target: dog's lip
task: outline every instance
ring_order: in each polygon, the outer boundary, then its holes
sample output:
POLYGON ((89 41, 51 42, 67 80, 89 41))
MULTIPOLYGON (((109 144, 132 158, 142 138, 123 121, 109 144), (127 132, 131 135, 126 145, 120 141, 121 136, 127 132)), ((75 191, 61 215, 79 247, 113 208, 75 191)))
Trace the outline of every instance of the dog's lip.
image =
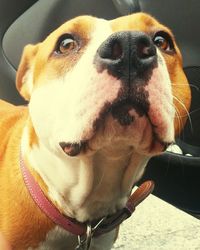
POLYGON ((170 145, 174 142, 167 142, 159 138, 159 136, 154 132, 153 131, 154 135, 154 139, 153 139, 148 151, 151 155, 151 152, 155 150, 155 146, 156 144, 161 145, 158 147, 162 149, 160 149, 161 152, 159 153, 164 152, 165 152, 169 145, 170 145))
POLYGON ((87 142, 85 141, 81 141, 77 143, 74 143, 66 142, 63 141, 59 143, 60 146, 64 153, 69 156, 73 157, 78 155, 83 151, 85 151, 86 146, 87 142))

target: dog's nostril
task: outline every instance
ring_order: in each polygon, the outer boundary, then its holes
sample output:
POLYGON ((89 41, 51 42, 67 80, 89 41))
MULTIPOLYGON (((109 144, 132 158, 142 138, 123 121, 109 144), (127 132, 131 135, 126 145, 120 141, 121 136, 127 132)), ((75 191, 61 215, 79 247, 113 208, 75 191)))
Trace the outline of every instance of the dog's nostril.
POLYGON ((143 59, 145 59, 156 55, 156 50, 155 46, 151 45, 153 44, 139 43, 137 47, 137 54, 138 58, 143 59))
POLYGON ((119 44, 121 43, 115 42, 112 47, 112 49, 111 58, 109 59, 115 60, 120 59, 122 57, 123 53, 122 46, 119 44))
POLYGON ((122 46, 119 41, 116 40, 118 39, 111 39, 100 47, 97 52, 99 56, 103 61, 109 59, 109 62, 111 62, 121 58, 123 55, 123 50, 122 46))
POLYGON ((72 143, 60 142, 59 144, 62 149, 67 155, 72 156, 77 156, 79 153, 80 155, 80 153, 82 149, 84 144, 82 142, 78 143, 72 143))

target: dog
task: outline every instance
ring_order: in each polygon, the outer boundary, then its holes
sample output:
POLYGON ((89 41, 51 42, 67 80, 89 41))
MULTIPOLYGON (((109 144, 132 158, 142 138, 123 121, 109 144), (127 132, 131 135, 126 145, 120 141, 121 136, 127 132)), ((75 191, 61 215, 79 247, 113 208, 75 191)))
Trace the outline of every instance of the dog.
MULTIPOLYGON (((49 35, 43 42, 25 47, 16 77, 16 87, 24 99, 28 101, 28 106, 14 106, 1 99, 0 104, 0 230, 15 250, 75 249, 77 245, 77 236, 53 221, 45 210, 45 206, 51 206, 47 210, 58 210, 60 215, 69 218, 79 226, 111 216, 124 208, 133 186, 142 176, 148 161, 151 157, 163 153, 181 131, 187 118, 191 97, 189 85, 182 68, 182 58, 171 30, 146 13, 137 13, 108 21, 90 16, 79 16, 65 23, 49 35), (49 204, 42 206, 40 199, 49 204)), ((118 228, 92 238, 90 249, 111 249, 116 237, 118 228)), ((79 236, 79 243, 84 240, 79 236)))

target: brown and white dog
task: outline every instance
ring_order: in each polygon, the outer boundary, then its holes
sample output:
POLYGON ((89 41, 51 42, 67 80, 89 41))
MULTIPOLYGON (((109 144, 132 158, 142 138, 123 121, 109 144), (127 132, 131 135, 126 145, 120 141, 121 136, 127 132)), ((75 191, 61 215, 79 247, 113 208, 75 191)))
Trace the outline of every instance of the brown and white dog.
MULTIPOLYGON (((42 42, 36 45, 28 45, 24 51, 17 75, 17 88, 23 97, 30 102, 28 107, 14 106, 0 100, 0 230, 9 241, 14 249, 19 250, 32 249, 49 250, 74 249, 77 238, 54 223, 40 210, 31 197, 23 179, 20 167, 20 152, 30 171, 48 199, 64 214, 81 222, 92 221, 114 213, 124 207, 133 186, 140 178, 150 157, 162 153, 181 130, 185 122, 190 103, 190 89, 182 68, 182 58, 171 31, 147 14, 138 13, 109 21, 88 16, 81 16, 67 22, 52 33, 42 42)), ((111 249, 116 233, 114 229, 109 233, 98 237, 93 240, 91 249, 111 249)))

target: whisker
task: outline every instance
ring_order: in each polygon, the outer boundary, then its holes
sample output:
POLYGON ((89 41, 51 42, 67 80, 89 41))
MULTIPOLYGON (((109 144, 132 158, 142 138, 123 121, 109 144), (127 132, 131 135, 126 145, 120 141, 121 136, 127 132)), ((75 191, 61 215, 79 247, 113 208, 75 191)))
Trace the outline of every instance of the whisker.
POLYGON ((194 132, 191 118, 190 114, 184 104, 185 103, 183 103, 175 96, 172 97, 182 106, 186 113, 189 120, 189 122, 192 134, 194 132))
MULTIPOLYGON (((175 113, 176 111, 175 115, 178 115, 175 117, 177 117, 179 124, 178 122, 179 126, 179 131, 181 131, 183 129, 184 125, 180 115, 180 111, 179 113, 178 109, 175 108, 175 113)), ((184 129, 181 134, 180 133, 179 138, 181 135, 182 139, 183 141, 184 139, 184 135, 185 137, 184 133, 184 129)))
MULTIPOLYGON (((172 85, 181 86, 187 86, 188 84, 184 83, 179 83, 173 82, 172 85)), ((193 84, 189 84, 190 85, 189 86, 194 88, 198 91, 200 91, 200 88, 197 86, 193 84)))
POLYGON ((200 111, 200 108, 197 108, 197 109, 190 111, 189 114, 192 114, 198 111, 200 111))
POLYGON ((175 110, 175 115, 178 120, 178 127, 180 131, 183 126, 182 119, 181 119, 179 110, 175 107, 174 106, 175 110))

